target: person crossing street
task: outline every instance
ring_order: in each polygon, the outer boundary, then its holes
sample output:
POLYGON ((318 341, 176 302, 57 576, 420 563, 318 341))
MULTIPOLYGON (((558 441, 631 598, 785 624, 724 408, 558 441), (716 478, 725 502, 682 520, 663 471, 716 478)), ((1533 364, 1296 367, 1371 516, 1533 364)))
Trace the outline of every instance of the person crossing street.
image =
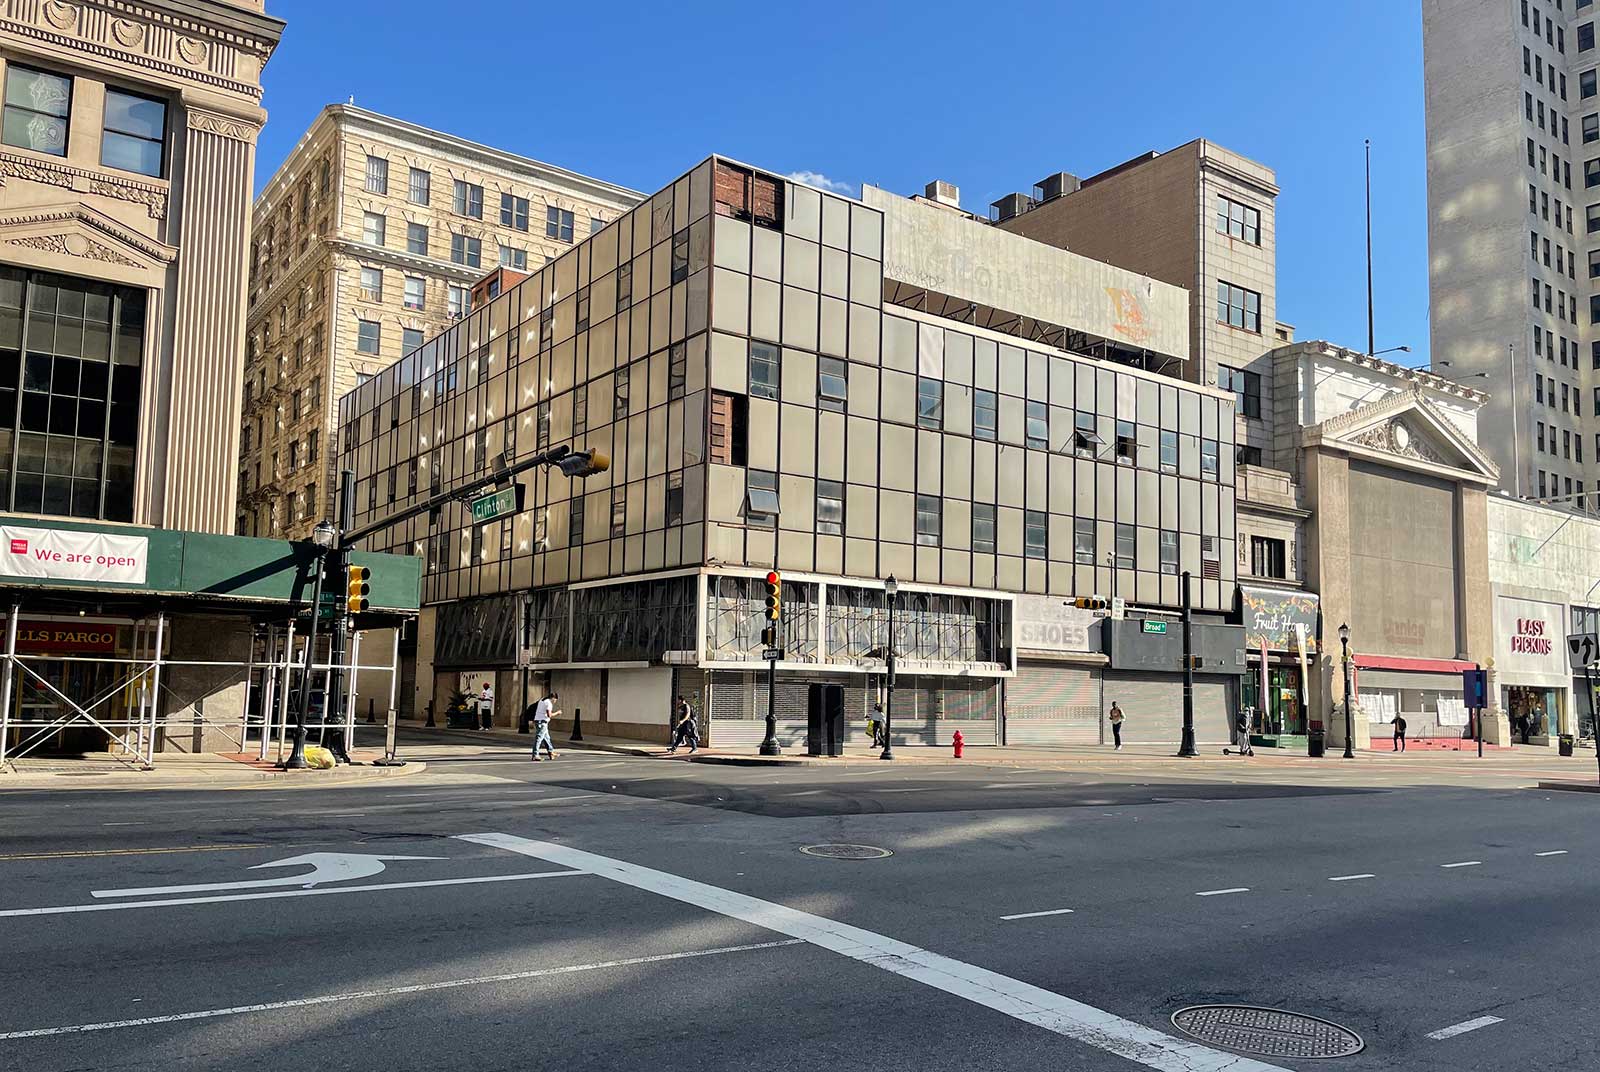
POLYGON ((559 757, 553 748, 550 735, 551 720, 560 714, 560 709, 555 705, 559 695, 553 690, 536 704, 533 718, 536 737, 532 749, 532 761, 540 761, 539 751, 542 744, 547 753, 547 758, 552 760, 559 757))

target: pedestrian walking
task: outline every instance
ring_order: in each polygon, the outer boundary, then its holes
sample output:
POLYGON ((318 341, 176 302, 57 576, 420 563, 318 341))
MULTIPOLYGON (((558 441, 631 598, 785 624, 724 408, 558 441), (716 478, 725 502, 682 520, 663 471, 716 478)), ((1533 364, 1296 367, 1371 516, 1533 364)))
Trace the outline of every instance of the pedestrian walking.
POLYGON ((1398 713, 1392 721, 1394 738, 1393 751, 1402 752, 1406 751, 1406 720, 1398 713))
POLYGON ((874 702, 873 710, 869 718, 869 730, 873 747, 881 748, 886 745, 884 716, 882 702, 874 702))
POLYGON ((532 761, 540 761, 539 751, 542 743, 547 753, 547 758, 552 760, 559 757, 554 751, 550 735, 551 720, 561 713, 556 703, 559 695, 553 690, 535 704, 533 720, 536 735, 532 751, 532 761))
POLYGON ((492 728, 493 703, 493 688, 486 680, 482 686, 477 702, 480 725, 482 730, 488 730, 492 728))
POLYGON ((1115 746, 1114 750, 1122 750, 1122 729, 1125 717, 1122 710, 1117 702, 1113 701, 1109 712, 1108 719, 1112 729, 1115 746))
POLYGON ((689 750, 692 755, 698 748, 697 728, 693 709, 686 697, 681 694, 677 699, 674 709, 671 740, 668 754, 674 754, 681 743, 688 741, 689 750))
POLYGON ((1253 748, 1250 738, 1250 717, 1248 711, 1240 711, 1235 727, 1235 734, 1240 756, 1253 756, 1253 748))

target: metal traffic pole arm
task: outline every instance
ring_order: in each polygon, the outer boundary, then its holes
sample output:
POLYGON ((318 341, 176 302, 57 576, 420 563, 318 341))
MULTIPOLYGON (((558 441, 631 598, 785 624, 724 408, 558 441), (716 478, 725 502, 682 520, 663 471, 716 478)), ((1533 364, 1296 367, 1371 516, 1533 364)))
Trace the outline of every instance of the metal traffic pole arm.
POLYGON ((560 445, 538 453, 520 462, 502 466, 486 478, 463 487, 431 496, 422 502, 393 513, 381 519, 342 534, 341 546, 346 548, 376 532, 417 516, 437 510, 450 503, 469 501, 488 488, 505 483, 521 473, 537 467, 556 465, 569 477, 584 477, 608 470, 610 460, 607 454, 597 449, 574 451, 568 445, 560 445))

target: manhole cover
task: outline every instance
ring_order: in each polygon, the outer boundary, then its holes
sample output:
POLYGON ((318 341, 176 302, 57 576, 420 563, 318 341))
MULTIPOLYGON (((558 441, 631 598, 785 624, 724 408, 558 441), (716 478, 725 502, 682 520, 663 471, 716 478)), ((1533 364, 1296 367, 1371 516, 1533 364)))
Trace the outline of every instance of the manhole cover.
POLYGON ((871 846, 847 844, 821 844, 801 847, 800 851, 806 854, 821 857, 852 860, 865 860, 886 858, 893 854, 890 850, 871 846))
POLYGON ((1275 1057, 1298 1058, 1334 1058, 1354 1055, 1365 1047, 1359 1035, 1337 1024, 1316 1017, 1280 1010, 1240 1005, 1200 1005, 1179 1010, 1170 1017, 1175 1026, 1198 1039, 1248 1053, 1275 1057))

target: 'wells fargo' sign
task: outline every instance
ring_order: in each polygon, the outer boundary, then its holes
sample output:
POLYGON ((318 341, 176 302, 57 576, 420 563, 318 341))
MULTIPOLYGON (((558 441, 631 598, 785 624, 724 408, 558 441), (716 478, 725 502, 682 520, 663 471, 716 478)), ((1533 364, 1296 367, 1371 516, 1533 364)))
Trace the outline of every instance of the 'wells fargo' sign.
POLYGON ((115 625, 21 620, 18 624, 17 649, 22 652, 75 654, 115 652, 117 634, 115 625))

